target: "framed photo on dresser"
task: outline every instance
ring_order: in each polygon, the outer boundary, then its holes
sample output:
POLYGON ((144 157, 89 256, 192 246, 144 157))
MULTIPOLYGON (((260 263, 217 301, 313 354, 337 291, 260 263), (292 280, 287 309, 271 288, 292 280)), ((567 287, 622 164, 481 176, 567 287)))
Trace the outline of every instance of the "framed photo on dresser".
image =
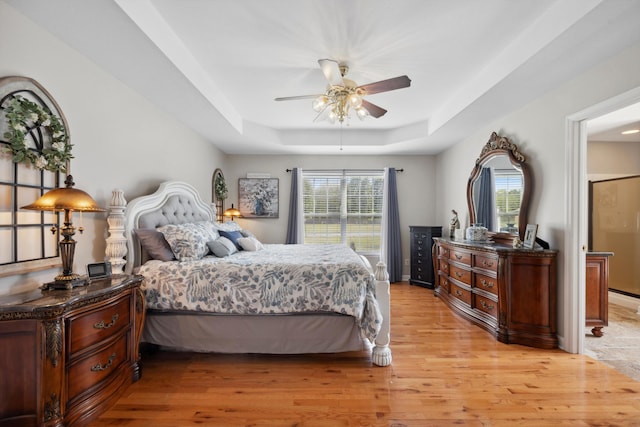
POLYGON ((523 247, 528 249, 532 249, 535 247, 535 243, 538 225, 536 224, 527 224, 525 231, 523 243, 523 247))

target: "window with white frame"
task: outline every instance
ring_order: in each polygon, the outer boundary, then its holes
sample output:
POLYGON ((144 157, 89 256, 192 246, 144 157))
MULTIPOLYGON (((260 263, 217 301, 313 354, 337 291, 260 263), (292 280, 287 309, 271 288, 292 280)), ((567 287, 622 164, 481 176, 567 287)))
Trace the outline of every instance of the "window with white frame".
POLYGON ((302 172, 303 189, 304 231, 304 243, 316 244, 339 243, 347 244, 360 254, 378 254, 380 250, 381 238, 384 170, 339 170, 311 171, 307 170, 302 172))
POLYGON ((520 171, 512 169, 494 169, 495 180, 496 214, 500 231, 514 232, 518 224, 523 190, 523 176, 520 171))

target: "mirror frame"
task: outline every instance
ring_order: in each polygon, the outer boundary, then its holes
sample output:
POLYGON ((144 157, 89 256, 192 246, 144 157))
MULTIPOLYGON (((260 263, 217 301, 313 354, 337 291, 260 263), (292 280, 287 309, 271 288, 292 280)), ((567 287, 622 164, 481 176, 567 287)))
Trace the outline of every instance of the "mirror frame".
MULTIPOLYGON (((500 136, 494 131, 485 145, 476 161, 475 165, 468 180, 467 189, 467 200, 469 211, 471 224, 476 223, 477 215, 473 201, 473 184, 479 177, 483 166, 491 159, 499 155, 506 155, 511 163, 522 171, 524 189, 521 202, 518 226, 518 237, 522 240, 528 219, 528 209, 533 187, 533 179, 531 171, 525 161, 525 156, 519 151, 517 146, 506 137, 500 136)), ((513 233, 499 232, 489 231, 489 235, 496 241, 510 241, 517 236, 513 233)))

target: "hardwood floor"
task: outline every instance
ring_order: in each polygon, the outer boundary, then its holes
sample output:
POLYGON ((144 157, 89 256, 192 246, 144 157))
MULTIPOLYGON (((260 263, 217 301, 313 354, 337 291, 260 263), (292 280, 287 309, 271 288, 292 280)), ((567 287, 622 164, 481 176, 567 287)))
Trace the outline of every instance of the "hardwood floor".
POLYGON ((368 352, 295 356, 196 354, 165 352, 144 355, 142 376, 112 408, 91 425, 95 427, 104 426, 307 426, 315 427, 358 426, 561 426, 640 426, 640 384, 611 368, 584 355, 574 355, 558 350, 542 350, 499 343, 485 331, 454 315, 430 290, 403 283, 392 284, 391 294, 392 308, 391 331, 393 364, 386 368, 373 366, 368 352))

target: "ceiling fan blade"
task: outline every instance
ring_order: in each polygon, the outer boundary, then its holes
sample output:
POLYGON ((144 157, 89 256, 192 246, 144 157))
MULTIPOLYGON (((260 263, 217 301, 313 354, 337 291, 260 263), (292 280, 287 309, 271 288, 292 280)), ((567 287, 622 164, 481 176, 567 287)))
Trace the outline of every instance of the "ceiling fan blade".
POLYGON ((333 60, 327 59, 319 59, 318 62, 323 73, 331 86, 344 86, 344 83, 338 62, 333 60))
POLYGON ((275 101, 297 100, 306 99, 314 99, 322 95, 318 94, 314 94, 316 95, 303 95, 297 96, 283 97, 279 97, 275 98, 275 101))
POLYGON ((403 88, 410 86, 411 80, 405 75, 364 85, 360 86, 360 88, 365 90, 367 95, 383 92, 390 91, 403 88))
POLYGON ((362 107, 366 109, 369 113, 369 115, 375 118, 378 118, 386 114, 387 110, 384 109, 380 107, 365 100, 362 100, 362 107))

